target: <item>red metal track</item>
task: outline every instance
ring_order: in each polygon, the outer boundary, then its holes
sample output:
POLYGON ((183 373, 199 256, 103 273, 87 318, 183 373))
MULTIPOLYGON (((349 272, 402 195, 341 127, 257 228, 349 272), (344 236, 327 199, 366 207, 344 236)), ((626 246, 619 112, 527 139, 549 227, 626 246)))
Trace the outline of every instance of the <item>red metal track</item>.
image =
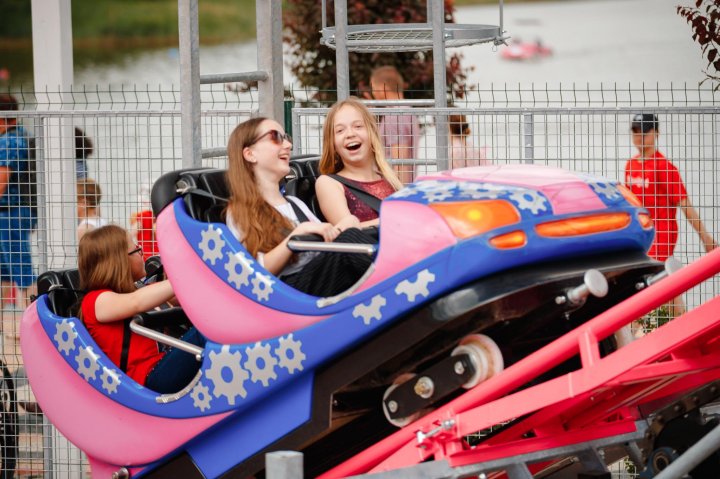
POLYGON ((720 272, 720 250, 716 250, 620 303, 469 391, 322 475, 322 479, 335 478, 412 466, 429 458, 445 459, 453 466, 467 465, 632 432, 642 405, 686 393, 720 378, 720 297, 714 298, 625 347, 601 359, 598 342, 617 330, 720 272), (537 385, 513 392, 564 361, 579 354, 582 364, 580 369, 537 385), (463 439, 467 435, 522 417, 499 434, 471 449, 463 439), (438 432, 422 440, 418 439, 417 432, 427 433, 438 432))

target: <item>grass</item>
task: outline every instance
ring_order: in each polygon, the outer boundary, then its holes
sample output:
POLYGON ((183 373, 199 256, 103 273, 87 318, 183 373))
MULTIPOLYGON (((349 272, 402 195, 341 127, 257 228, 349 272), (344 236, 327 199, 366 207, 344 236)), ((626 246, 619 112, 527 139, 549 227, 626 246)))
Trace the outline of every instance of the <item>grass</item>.
MULTIPOLYGON (((72 24, 74 45, 77 49, 95 45, 128 47, 133 46, 177 44, 178 26, 178 5, 176 0, 72 0, 72 24)), ((204 43, 214 43, 249 39, 255 37, 255 0, 204 0, 198 2, 200 39, 204 43)), ((31 40, 31 24, 30 3, 25 0, 4 0, 0 5, 0 16, 3 20, 3 26, 0 32, 0 50, 15 48, 31 40)))

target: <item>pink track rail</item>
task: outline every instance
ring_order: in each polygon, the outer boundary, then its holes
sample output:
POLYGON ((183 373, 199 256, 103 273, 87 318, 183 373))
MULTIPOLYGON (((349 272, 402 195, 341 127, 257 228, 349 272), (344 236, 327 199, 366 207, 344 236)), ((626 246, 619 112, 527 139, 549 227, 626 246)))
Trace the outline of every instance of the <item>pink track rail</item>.
POLYGON ((453 467, 467 465, 619 435, 636 431, 641 406, 649 403, 658 404, 698 388, 720 378, 720 297, 716 297, 613 353, 600 358, 599 342, 629 323, 720 272, 720 250, 716 250, 629 298, 460 396, 320 476, 326 479, 390 470, 411 466, 430 458, 446 460, 453 467), (520 387, 568 359, 579 354, 583 366, 575 371, 515 392, 520 387), (518 418, 523 418, 473 449, 463 440, 465 436, 518 418), (527 438, 527 431, 532 431, 534 437, 527 438), (419 439, 418 432, 427 436, 419 439))

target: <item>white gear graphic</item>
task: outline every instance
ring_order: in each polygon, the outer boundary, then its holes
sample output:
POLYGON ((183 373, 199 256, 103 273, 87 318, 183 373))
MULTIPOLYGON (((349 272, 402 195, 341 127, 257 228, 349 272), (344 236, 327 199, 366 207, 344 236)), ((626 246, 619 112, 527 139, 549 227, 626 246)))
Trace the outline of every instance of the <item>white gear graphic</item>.
POLYGON ((267 387, 271 379, 276 379, 277 375, 275 371, 278 361, 271 353, 269 344, 262 344, 258 341, 252 348, 248 347, 245 351, 247 359, 243 367, 251 373, 251 380, 254 382, 262 382, 263 386, 267 387), (259 360, 262 364, 262 368, 258 364, 259 360))
POLYGON ((468 196, 474 199, 496 199, 500 194, 500 189, 488 188, 488 184, 470 183, 464 183, 459 186, 459 196, 468 196))
POLYGON ((103 367, 103 372, 101 376, 102 384, 102 388, 110 394, 117 392, 117 388, 121 382, 120 383, 120 378, 119 373, 105 367, 103 367))
POLYGON ((418 192, 417 188, 413 185, 411 184, 399 190, 391 195, 394 198, 403 198, 411 196, 418 193, 418 192))
POLYGON ((251 260, 244 254, 240 252, 234 253, 228 252, 227 257, 228 259, 224 267, 228 274, 227 281, 235 286, 236 289, 240 289, 242 285, 248 286, 250 283, 249 279, 254 270, 251 266, 251 260))
POLYGON ((296 370, 299 371, 303 370, 302 362, 306 359, 306 355, 301 351, 302 343, 299 341, 294 340, 293 335, 289 334, 287 338, 279 338, 279 345, 274 351, 279 360, 279 366, 286 369, 292 375, 296 370))
POLYGON ((97 361, 99 357, 99 355, 93 352, 93 348, 89 345, 84 347, 80 347, 77 356, 76 354, 77 369, 78 373, 84 377, 88 381, 95 379, 100 366, 97 361))
POLYGON ((210 262, 213 266, 217 260, 222 259, 222 250, 225 245, 225 241, 222 238, 220 228, 215 229, 211 224, 207 229, 208 230, 201 231, 202 240, 198 246, 202 252, 202 260, 210 262))
POLYGON ((197 408, 202 412, 210 408, 210 405, 212 398, 210 394, 209 388, 201 382, 198 382, 192 390, 190 395, 193 400, 193 406, 197 408))
POLYGON ((268 301, 270 295, 273 291, 273 287, 274 281, 271 280, 269 275, 265 275, 261 273, 257 272, 252 280, 252 294, 255 295, 258 301, 268 301))
POLYGON ((617 189, 613 184, 609 183, 596 182, 594 183, 590 183, 590 185, 595 192, 595 193, 603 196, 609 199, 617 199, 621 196, 617 189))
POLYGON ((362 317, 364 324, 367 325, 371 324, 372 319, 381 320, 382 318, 381 308, 387 304, 386 299, 381 295, 375 295, 368 305, 362 304, 362 303, 355 306, 352 313, 354 318, 362 317))
POLYGON ((430 293, 428 289, 428 285, 435 280, 435 275, 426 269, 418 273, 415 283, 406 279, 402 281, 396 286, 395 291, 396 295, 405 294, 409 302, 414 302, 417 296, 420 295, 424 297, 428 297, 430 293))
POLYGON ((211 351, 209 354, 211 365, 205 373, 206 377, 214 383, 213 395, 218 398, 225 395, 229 405, 235 405, 235 401, 236 395, 244 398, 248 395, 243 383, 249 378, 248 372, 243 369, 240 364, 242 357, 241 353, 238 351, 230 353, 228 345, 223 345, 220 352, 211 351), (223 376, 223 370, 227 368, 232 375, 227 381, 223 376))
POLYGON ((529 190, 520 190, 510 195, 510 199, 516 202, 518 207, 522 210, 530 210, 533 214, 537 214, 538 212, 547 210, 546 200, 542 195, 535 191, 529 190))
POLYGON ((60 323, 56 323, 56 334, 54 335, 54 339, 58 346, 58 350, 64 353, 65 355, 69 355, 75 348, 75 338, 77 338, 77 333, 74 329, 73 323, 69 322, 66 318, 60 323))
POLYGON ((429 202, 440 202, 444 200, 453 196, 453 193, 450 192, 449 189, 435 189, 437 190, 424 191, 424 198, 429 202))

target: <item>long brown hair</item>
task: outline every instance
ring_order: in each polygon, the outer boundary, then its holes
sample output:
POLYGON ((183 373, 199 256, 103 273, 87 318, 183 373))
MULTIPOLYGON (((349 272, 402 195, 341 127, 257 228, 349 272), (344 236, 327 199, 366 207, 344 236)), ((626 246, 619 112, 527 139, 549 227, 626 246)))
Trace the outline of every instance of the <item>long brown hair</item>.
POLYGON ((88 231, 84 234, 79 243, 78 260, 78 265, 80 280, 80 288, 86 291, 92 291, 102 289, 109 289, 117 293, 128 293, 135 290, 134 281, 128 255, 129 236, 127 230, 115 225, 108 225, 88 231))
POLYGON ((334 174, 344 168, 341 157, 336 151, 334 141, 334 123, 336 115, 342 107, 347 106, 354 108, 360 113, 368 132, 375 165, 380 175, 390 183, 396 191, 401 189, 403 185, 385 159, 384 148, 381 141, 376 120, 363 103, 357 97, 350 97, 334 104, 327 116, 323 128, 323 149, 319 167, 321 174, 334 174))
POLYGON ((229 163, 227 175, 227 180, 230 190, 230 197, 227 209, 227 213, 242 232, 243 236, 242 241, 248 251, 255 258, 259 252, 267 252, 282 242, 292 228, 291 222, 267 202, 262 196, 256 182, 255 172, 251 163, 244 159, 243 150, 257 140, 259 125, 268 118, 258 117, 246 121, 238 125, 231 134, 228 141, 228 148, 229 163))

